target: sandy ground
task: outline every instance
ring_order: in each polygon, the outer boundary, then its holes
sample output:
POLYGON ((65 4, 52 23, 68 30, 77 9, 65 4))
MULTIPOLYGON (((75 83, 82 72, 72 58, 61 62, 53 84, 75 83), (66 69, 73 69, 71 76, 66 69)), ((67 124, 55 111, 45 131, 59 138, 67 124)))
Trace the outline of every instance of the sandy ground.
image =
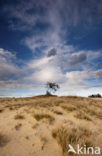
MULTIPOLYGON (((63 99, 65 98, 56 99, 55 97, 45 98, 40 97, 36 99, 35 98, 29 99, 24 98, 23 100, 21 99, 16 99, 18 100, 12 99, 4 99, 6 100, 1 99, 0 104, 0 134, 4 137, 1 137, 0 146, 0 156, 62 156, 64 155, 62 151, 61 145, 59 144, 55 138, 53 138, 52 133, 53 129, 54 129, 63 125, 68 125, 69 127, 73 126, 82 126, 86 127, 91 130, 89 131, 94 131, 95 137, 95 144, 98 145, 102 146, 102 125, 101 114, 99 119, 95 116, 91 117, 92 121, 81 119, 76 118, 75 115, 78 110, 79 105, 77 106, 77 110, 73 111, 72 110, 68 111, 64 110, 62 106, 66 104, 67 105, 70 103, 76 106, 76 102, 77 103, 81 101, 82 103, 83 99, 76 101, 76 99, 63 99), (34 116, 36 114, 49 114, 52 118, 53 116, 54 120, 50 122, 49 119, 45 118, 37 120, 34 116), (15 118, 15 116, 20 114, 24 118, 15 118), (54 103, 54 99, 55 101, 55 106, 54 103)), ((102 103, 101 99, 97 100, 91 99, 95 106, 88 106, 93 108, 98 111, 102 111, 102 103)), ((87 100, 85 99, 83 103, 86 103, 88 99, 87 100)), ((87 103, 90 104, 91 102, 87 103)))

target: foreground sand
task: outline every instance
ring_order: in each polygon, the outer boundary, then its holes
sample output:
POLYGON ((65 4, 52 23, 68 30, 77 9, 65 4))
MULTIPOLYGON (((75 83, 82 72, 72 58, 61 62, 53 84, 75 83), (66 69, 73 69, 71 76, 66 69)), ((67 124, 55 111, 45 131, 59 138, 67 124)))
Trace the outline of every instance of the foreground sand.
POLYGON ((62 156, 71 155, 67 153, 68 148, 67 144, 71 143, 74 147, 77 144, 87 144, 87 146, 100 146, 101 150, 102 148, 102 99, 96 99, 76 97, 59 97, 53 96, 49 97, 45 96, 37 96, 39 97, 25 98, 1 98, 0 101, 0 156, 62 156))

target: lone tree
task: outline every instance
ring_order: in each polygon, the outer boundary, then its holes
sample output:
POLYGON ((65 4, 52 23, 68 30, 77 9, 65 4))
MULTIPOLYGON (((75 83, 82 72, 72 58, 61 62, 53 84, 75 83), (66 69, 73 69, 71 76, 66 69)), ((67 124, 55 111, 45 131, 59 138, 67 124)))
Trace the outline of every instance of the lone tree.
POLYGON ((47 95, 51 95, 51 92, 55 92, 61 87, 57 84, 52 82, 47 82, 46 85, 47 90, 46 93, 47 95))

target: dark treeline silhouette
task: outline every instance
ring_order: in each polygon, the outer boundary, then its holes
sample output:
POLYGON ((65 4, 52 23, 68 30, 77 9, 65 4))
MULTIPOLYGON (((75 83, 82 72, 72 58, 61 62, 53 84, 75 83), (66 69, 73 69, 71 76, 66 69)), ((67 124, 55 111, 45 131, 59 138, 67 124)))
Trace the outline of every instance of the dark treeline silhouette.
POLYGON ((101 94, 91 94, 93 95, 89 95, 88 97, 97 98, 101 98, 102 97, 101 94))

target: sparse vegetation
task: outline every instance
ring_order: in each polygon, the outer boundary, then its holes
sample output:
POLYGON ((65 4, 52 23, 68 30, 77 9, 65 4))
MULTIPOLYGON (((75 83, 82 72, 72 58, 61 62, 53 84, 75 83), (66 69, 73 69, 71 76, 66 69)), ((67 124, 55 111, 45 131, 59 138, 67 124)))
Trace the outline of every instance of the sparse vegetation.
POLYGON ((74 115, 74 116, 79 119, 84 119, 85 120, 92 121, 90 117, 88 115, 87 116, 85 112, 80 111, 78 112, 74 115))
MULTIPOLYGON (((61 156, 68 156, 67 152, 69 143, 76 148, 76 144, 80 144, 80 146, 85 144, 86 147, 99 145, 102 149, 101 142, 102 138, 101 136, 102 130, 100 126, 102 122, 102 98, 88 98, 68 96, 66 97, 60 97, 53 95, 50 96, 46 95, 41 95, 41 96, 25 98, 10 98, 0 99, 0 110, 5 112, 0 113, 0 128, 5 134, 0 135, 0 147, 5 146, 8 141, 8 135, 10 135, 11 140, 16 143, 13 145, 12 143, 12 149, 20 140, 20 144, 25 148, 25 144, 23 144, 22 138, 26 142, 31 143, 27 146, 33 145, 34 152, 38 146, 35 142, 39 143, 41 152, 48 152, 48 149, 52 148, 52 152, 54 148, 55 153, 59 152, 58 155, 61 156), (88 125, 88 124, 90 124, 90 129, 88 125), (61 153, 61 148, 63 153, 61 153)), ((10 146, 8 156, 13 152, 10 146)), ((36 154, 40 155, 39 153, 36 154)))
POLYGON ((24 119, 24 116, 22 114, 19 114, 15 115, 15 117, 16 120, 20 119, 24 119))
POLYGON ((5 146, 8 141, 9 141, 7 137, 1 132, 0 133, 0 147, 1 147, 5 146))
POLYGON ((37 123, 31 127, 33 128, 34 129, 35 129, 40 125, 37 123))
POLYGON ((75 111, 77 109, 73 106, 68 106, 65 105, 61 106, 64 110, 69 111, 75 111))
POLYGON ((14 110, 14 108, 13 107, 9 107, 9 110, 14 110))
MULTIPOLYGON (((9 106, 8 106, 10 110, 17 110, 27 105, 33 104, 31 103, 25 103, 23 104, 16 104, 9 106)), ((7 106, 6 105, 6 107, 7 107, 7 106)))
POLYGON ((50 116, 52 115, 46 114, 35 114, 34 116, 37 121, 44 119, 48 119, 51 124, 54 120, 54 117, 50 116))
POLYGON ((41 137, 42 146, 42 150, 43 150, 45 146, 48 141, 49 140, 45 137, 41 137))
POLYGON ((58 144, 60 144, 62 148, 62 152, 67 155, 68 144, 74 145, 72 146, 74 147, 77 143, 80 144, 82 147, 85 143, 87 147, 92 146, 93 146, 92 140, 91 136, 92 138, 92 134, 91 131, 88 130, 88 129, 81 127, 74 128, 68 127, 62 127, 64 126, 60 127, 56 129, 55 128, 52 132, 52 136, 57 139, 58 144))
POLYGON ((0 109, 0 113, 1 113, 5 110, 2 109, 0 109))
POLYGON ((62 115, 64 114, 60 111, 55 110, 54 113, 56 113, 58 115, 62 115))
POLYGON ((17 130, 19 130, 21 128, 22 124, 20 123, 16 125, 15 128, 17 130))
POLYGON ((28 140, 29 140, 29 136, 26 136, 25 139, 28 140))

